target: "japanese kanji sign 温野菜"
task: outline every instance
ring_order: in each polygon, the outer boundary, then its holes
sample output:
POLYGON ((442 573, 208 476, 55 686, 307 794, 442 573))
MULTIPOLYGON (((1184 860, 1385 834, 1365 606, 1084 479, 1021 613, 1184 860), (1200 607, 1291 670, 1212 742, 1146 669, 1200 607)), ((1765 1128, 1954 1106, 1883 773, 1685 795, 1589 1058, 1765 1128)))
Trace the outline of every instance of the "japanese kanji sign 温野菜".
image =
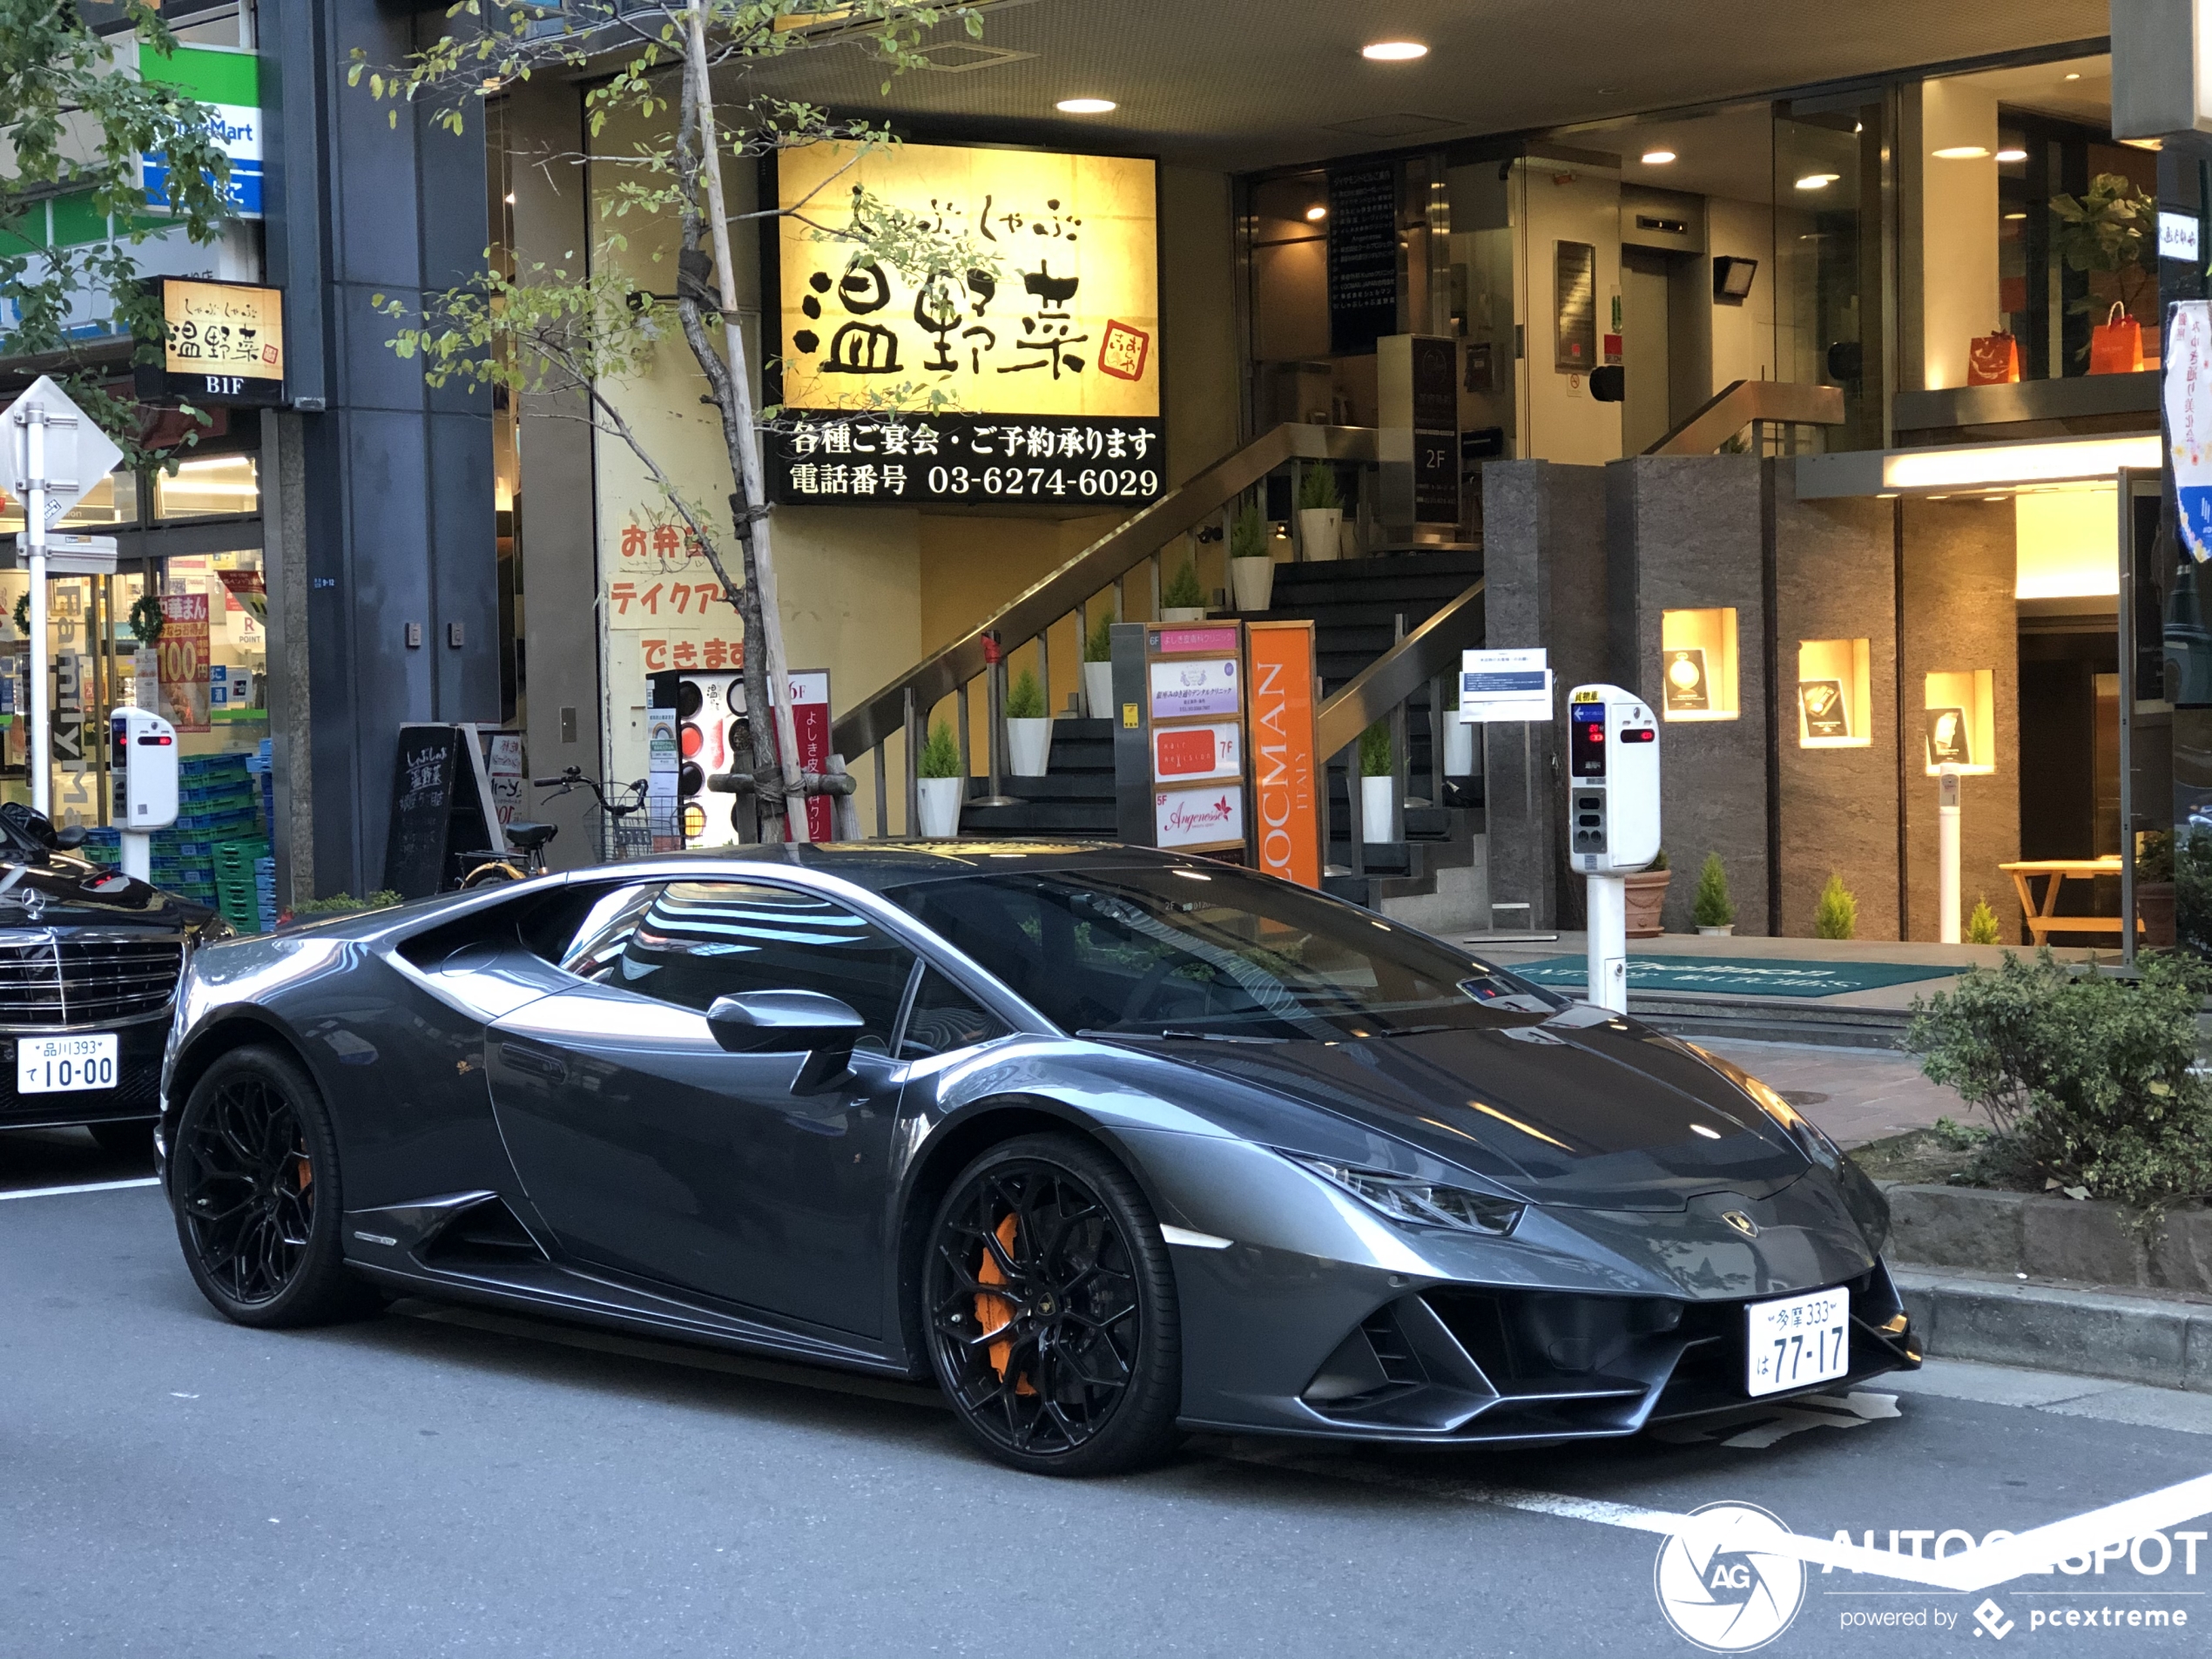
POLYGON ((779 245, 785 434, 776 445, 775 493, 783 502, 869 506, 933 501, 1139 503, 1157 498, 1164 484, 1160 424, 1155 166, 1147 159, 908 144, 868 149, 821 143, 779 158, 779 196, 785 209, 779 245), (963 239, 996 267, 936 272, 915 280, 855 258, 853 244, 830 234, 851 221, 858 190, 914 214, 929 233, 963 239))

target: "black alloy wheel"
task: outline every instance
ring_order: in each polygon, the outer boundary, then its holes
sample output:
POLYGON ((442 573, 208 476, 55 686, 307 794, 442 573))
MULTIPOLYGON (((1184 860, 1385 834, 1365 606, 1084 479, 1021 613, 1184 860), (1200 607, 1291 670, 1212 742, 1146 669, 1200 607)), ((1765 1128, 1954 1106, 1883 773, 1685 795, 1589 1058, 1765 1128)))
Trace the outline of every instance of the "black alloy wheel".
POLYGON ((936 1216, 923 1277, 924 1317, 935 1373, 967 1432, 994 1457, 1026 1471, 1078 1476, 1112 1474, 1154 1462, 1172 1448, 1180 1397, 1180 1345, 1173 1272, 1157 1224, 1135 1183, 1113 1160, 1073 1136, 1027 1136, 988 1151, 961 1174, 936 1216))
POLYGON ((378 1298, 344 1267, 339 1234, 341 1217, 335 1143, 326 1110, 313 1082, 289 1055, 256 1046, 222 1055, 197 1082, 179 1118, 168 1183, 187 1264, 201 1291, 219 1312, 239 1324, 281 1327, 321 1322, 369 1310, 378 1298))

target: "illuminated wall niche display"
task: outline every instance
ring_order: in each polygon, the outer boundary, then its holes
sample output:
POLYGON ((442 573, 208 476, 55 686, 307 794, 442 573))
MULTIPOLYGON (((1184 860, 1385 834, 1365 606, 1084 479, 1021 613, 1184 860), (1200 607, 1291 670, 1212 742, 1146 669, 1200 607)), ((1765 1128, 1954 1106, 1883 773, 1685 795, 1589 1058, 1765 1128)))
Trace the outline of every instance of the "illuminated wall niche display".
POLYGON ((1731 720, 1738 718, 1737 611, 1733 608, 1662 610, 1659 691, 1662 718, 1670 722, 1731 720))
POLYGON ((1925 678, 1923 737, 1925 775, 1936 776, 1945 762, 1955 764, 1962 774, 1988 775, 1995 772, 1993 670, 1981 670, 1929 672, 1925 678))
POLYGON ((1809 749, 1871 746, 1871 641, 1863 638, 1800 641, 1797 697, 1800 747, 1809 749))

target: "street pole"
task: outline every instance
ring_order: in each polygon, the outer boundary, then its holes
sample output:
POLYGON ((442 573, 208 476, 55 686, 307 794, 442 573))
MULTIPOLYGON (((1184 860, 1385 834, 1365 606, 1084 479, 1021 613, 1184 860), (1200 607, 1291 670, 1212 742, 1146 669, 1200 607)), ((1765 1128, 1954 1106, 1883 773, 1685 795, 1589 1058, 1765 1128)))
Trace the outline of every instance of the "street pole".
POLYGON ((29 726, 26 734, 26 765, 31 786, 33 809, 42 816, 51 816, 49 751, 50 692, 47 678, 46 498, 47 495, 47 428, 45 409, 35 406, 24 411, 26 474, 25 532, 30 587, 28 605, 30 676, 29 726))
POLYGON ((1586 880, 1588 999, 1592 1005, 1622 1015, 1628 1013, 1625 974, 1625 880, 1621 874, 1592 873, 1586 880))

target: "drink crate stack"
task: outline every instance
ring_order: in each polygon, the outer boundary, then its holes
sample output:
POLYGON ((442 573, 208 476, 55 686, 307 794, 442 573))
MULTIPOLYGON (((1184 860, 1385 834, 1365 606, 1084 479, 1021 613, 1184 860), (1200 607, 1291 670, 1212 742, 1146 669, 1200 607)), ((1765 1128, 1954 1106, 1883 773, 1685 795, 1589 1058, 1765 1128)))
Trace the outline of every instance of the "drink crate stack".
MULTIPOLYGON (((179 814, 174 827, 152 835, 152 880, 155 886, 212 907, 220 903, 217 880, 219 848, 239 840, 260 845, 257 794, 243 754, 192 756, 179 763, 179 814)), ((246 867, 246 895, 252 897, 250 858, 246 867)), ((247 918, 244 925, 258 932, 258 916, 247 918)))

